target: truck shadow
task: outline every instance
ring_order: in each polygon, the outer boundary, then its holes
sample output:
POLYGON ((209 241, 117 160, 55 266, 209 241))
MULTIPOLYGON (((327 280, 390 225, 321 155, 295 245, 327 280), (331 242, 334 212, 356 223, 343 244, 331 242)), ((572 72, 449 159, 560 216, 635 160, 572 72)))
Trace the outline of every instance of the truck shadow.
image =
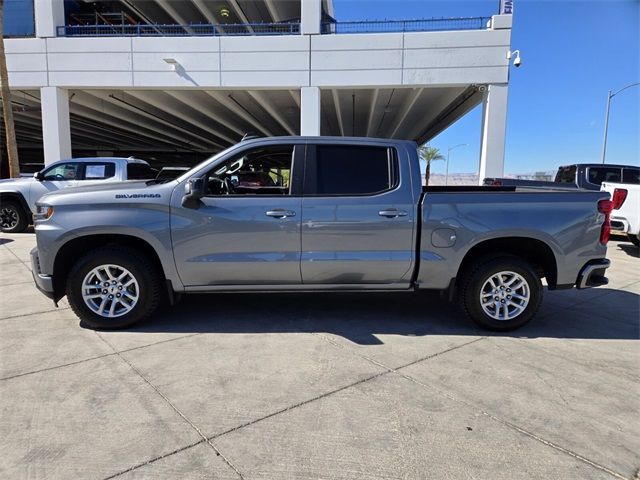
POLYGON ((433 335, 503 336, 529 338, 640 339, 640 322, 638 318, 639 295, 619 290, 599 289, 603 294, 595 310, 599 313, 577 312, 570 308, 544 302, 538 316, 528 325, 514 332, 489 332, 478 327, 469 320, 457 305, 449 303, 437 293, 369 293, 219 294, 185 295, 179 305, 165 308, 146 322, 127 331, 148 332, 220 333, 224 334, 301 332, 328 333, 339 335, 357 344, 370 345, 383 344, 378 335, 424 336, 433 335), (627 319, 610 311, 613 305, 632 311, 627 319))
POLYGON ((627 254, 628 255, 635 258, 640 258, 640 249, 634 245, 630 243, 626 244, 618 243, 617 248, 621 250, 627 254))

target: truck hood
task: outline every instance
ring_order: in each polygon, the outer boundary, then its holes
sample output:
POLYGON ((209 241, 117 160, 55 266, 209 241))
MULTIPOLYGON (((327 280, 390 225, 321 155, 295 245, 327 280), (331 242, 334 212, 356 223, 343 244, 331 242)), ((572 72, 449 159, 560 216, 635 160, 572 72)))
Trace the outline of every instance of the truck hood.
POLYGON ((113 182, 83 186, 66 188, 46 194, 39 199, 38 203, 44 203, 54 205, 80 202, 89 204, 92 203, 107 203, 118 202, 130 200, 146 200, 159 199, 163 197, 167 197, 167 193, 172 191, 176 182, 170 182, 162 184, 148 184, 148 181, 133 181, 113 182))
POLYGON ((15 178, 12 178, 0 180, 0 190, 9 189, 14 186, 22 186, 30 184, 34 181, 34 177, 19 177, 15 178))

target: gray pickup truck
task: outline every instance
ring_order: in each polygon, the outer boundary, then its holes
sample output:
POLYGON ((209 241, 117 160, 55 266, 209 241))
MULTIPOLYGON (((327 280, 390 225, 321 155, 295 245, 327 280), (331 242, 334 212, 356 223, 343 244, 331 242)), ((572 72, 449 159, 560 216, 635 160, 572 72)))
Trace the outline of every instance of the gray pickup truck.
POLYGON ((119 183, 69 189, 41 197, 35 216, 37 247, 32 251, 33 275, 38 288, 56 302, 66 294, 72 309, 87 325, 96 328, 122 328, 151 315, 164 296, 172 304, 181 293, 237 291, 417 291, 433 289, 448 291, 451 299, 456 298, 471 319, 488 329, 503 330, 515 329, 532 319, 541 303, 544 277, 549 289, 606 285, 606 249, 611 205, 608 192, 522 189, 511 187, 423 187, 415 142, 397 140, 337 137, 276 137, 246 140, 218 154, 174 180, 119 183))

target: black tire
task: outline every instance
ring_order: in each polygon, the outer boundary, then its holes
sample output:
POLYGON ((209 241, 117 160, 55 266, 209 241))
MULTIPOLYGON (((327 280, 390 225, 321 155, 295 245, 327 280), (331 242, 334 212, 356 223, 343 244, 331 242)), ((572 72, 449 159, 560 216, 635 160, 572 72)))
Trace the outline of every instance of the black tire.
MULTIPOLYGON (((152 261, 140 252, 124 247, 105 247, 94 250, 81 257, 73 266, 67 278, 66 287, 66 294, 71 308, 86 326, 97 329, 115 329, 127 327, 139 322, 152 314, 158 306, 162 290, 162 272, 152 261), (128 270, 138 283, 138 300, 130 311, 119 316, 111 317, 106 317, 95 312, 89 307, 83 298, 83 283, 85 278, 93 269, 105 265, 114 265, 128 270)), ((97 298, 96 302, 102 300, 97 298)), ((107 300, 109 306, 111 301, 107 300)), ((122 303, 119 308, 123 308, 122 303)))
MULTIPOLYGON (((529 322, 536 314, 542 301, 543 293, 542 283, 529 263, 516 256, 501 256, 493 258, 486 258, 471 266, 462 280, 460 292, 461 302, 467 316, 476 323, 484 328, 495 331, 509 331, 519 328, 529 322), (480 297, 481 291, 488 280, 500 272, 513 272, 524 279, 528 285, 529 300, 525 307, 510 319, 497 319, 488 314, 483 308, 480 297)), ((499 296, 494 297, 500 299, 500 295, 508 295, 508 293, 497 290, 499 296)), ((495 307, 491 305, 487 308, 497 311, 495 307)), ((500 312, 495 315, 501 316, 500 312)), ((505 298, 506 302, 510 301, 505 298)))
POLYGON ((628 238, 631 243, 637 247, 640 248, 640 236, 638 235, 628 234, 628 238))
POLYGON ((14 200, 8 200, 0 202, 0 230, 6 233, 20 233, 25 231, 29 224, 29 216, 22 206, 14 200))

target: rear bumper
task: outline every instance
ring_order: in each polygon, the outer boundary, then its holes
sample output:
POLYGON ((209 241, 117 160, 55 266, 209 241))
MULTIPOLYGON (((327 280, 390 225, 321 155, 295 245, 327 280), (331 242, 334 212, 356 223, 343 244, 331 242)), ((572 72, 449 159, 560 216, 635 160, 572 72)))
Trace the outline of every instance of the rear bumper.
POLYGON ((603 258, 601 259, 592 260, 585 264, 578 275, 576 282, 576 288, 581 289, 600 286, 608 284, 608 278, 605 276, 606 270, 610 265, 610 260, 603 258))
POLYGON ((49 298, 54 299, 53 277, 41 273, 37 247, 32 249, 30 253, 32 270, 32 274, 35 284, 39 291, 49 298))

